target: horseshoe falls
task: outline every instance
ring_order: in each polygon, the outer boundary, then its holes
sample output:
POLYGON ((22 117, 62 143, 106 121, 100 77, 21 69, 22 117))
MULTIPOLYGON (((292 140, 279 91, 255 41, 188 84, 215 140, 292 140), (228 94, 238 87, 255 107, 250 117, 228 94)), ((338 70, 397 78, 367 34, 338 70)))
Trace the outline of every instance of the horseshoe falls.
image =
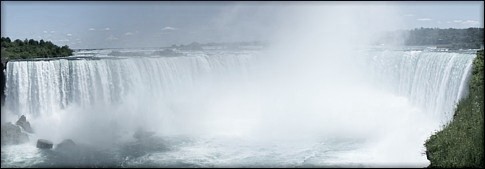
POLYGON ((380 82, 385 81, 383 87, 399 95, 407 97, 411 103, 420 107, 431 114, 443 124, 451 120, 454 112, 455 105, 463 96, 467 94, 467 79, 470 75, 474 54, 459 53, 437 52, 409 51, 411 52, 393 52, 387 51, 372 56, 373 75, 380 82))
POLYGON ((27 144, 2 147, 2 167, 14 166, 21 167, 60 166, 169 167, 328 167, 336 166, 367 167, 403 166, 408 167, 426 167, 429 163, 424 154, 424 142, 434 132, 451 120, 456 103, 467 94, 467 83, 474 54, 418 50, 372 50, 359 53, 356 60, 360 64, 348 64, 361 71, 355 75, 346 74, 331 66, 331 59, 326 69, 304 63, 305 72, 290 66, 277 70, 270 64, 263 64, 266 52, 259 51, 245 51, 206 50, 187 52, 185 56, 171 57, 106 57, 70 58, 34 61, 8 61, 6 72, 6 97, 4 109, 8 120, 16 120, 21 115, 26 115, 35 130, 27 144), (68 138, 85 147, 82 151, 66 155, 41 151, 32 146, 38 138, 48 139, 56 143, 68 138), (154 136, 145 140, 136 140, 131 136, 139 129, 153 132, 154 136))
POLYGON ((74 60, 63 59, 51 61, 21 61, 9 63, 9 70, 7 74, 9 81, 7 94, 9 98, 7 102, 9 108, 21 114, 28 114, 39 116, 50 114, 54 110, 63 109, 73 104, 83 107, 90 107, 98 105, 120 104, 132 94, 144 94, 151 98, 167 98, 174 95, 180 90, 188 90, 202 84, 201 78, 212 79, 219 74, 232 70, 237 70, 243 75, 247 68, 248 56, 194 56, 196 57, 164 58, 110 59, 92 60, 88 59, 74 60))

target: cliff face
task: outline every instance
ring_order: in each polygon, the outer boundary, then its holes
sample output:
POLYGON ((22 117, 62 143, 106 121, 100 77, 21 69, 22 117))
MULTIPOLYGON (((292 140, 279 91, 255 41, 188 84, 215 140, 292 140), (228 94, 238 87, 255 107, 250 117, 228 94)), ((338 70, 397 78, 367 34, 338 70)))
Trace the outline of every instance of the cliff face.
POLYGON ((5 79, 6 81, 5 74, 5 69, 6 63, 2 62, 4 61, 2 59, 0 70, 2 70, 1 77, 1 104, 3 106, 5 98, 5 81, 6 83, 5 79))

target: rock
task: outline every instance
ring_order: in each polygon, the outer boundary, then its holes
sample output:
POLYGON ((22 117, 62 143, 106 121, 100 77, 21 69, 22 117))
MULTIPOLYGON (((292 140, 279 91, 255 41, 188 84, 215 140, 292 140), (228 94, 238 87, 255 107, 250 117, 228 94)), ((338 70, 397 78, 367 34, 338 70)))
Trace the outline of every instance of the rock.
POLYGON ((68 150, 73 148, 77 145, 70 139, 66 139, 61 142, 62 143, 57 144, 56 149, 68 150))
POLYGON ((43 139, 38 139, 36 147, 42 149, 51 149, 53 147, 53 143, 51 141, 43 139))
POLYGON ((426 156, 429 161, 431 157, 431 155, 427 149, 426 152, 426 156))
POLYGON ((28 135, 27 134, 22 132, 20 127, 11 123, 12 122, 10 122, 3 124, 1 127, 1 145, 14 144, 19 144, 24 143, 29 141, 28 135))
MULTIPOLYGON (((1 65, 0 69, 2 72, 0 78, 0 84, 1 92, 0 101, 2 106, 4 105, 5 95, 5 88, 6 84, 5 86, 6 81, 5 74, 6 72, 5 67, 6 63, 6 59, 3 59, 6 57, 2 57, 1 59, 1 63, 0 65, 1 65)), ((3 50, 2 53, 3 55, 3 50)))
POLYGON ((134 133, 133 137, 137 139, 143 139, 148 138, 155 134, 155 132, 150 132, 140 129, 139 129, 134 133))
POLYGON ((33 133, 33 131, 31 127, 29 122, 27 121, 25 116, 23 114, 16 123, 16 125, 20 125, 18 126, 22 127, 23 130, 29 133, 33 133))

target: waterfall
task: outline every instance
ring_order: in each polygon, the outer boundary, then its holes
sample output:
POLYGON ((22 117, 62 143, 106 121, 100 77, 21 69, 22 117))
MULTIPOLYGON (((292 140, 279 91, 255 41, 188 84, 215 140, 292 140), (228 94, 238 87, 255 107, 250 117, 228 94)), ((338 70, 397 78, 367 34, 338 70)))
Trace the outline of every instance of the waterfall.
MULTIPOLYGON (((127 58, 121 59, 88 59, 72 60, 62 59, 46 61, 12 61, 7 63, 6 82, 6 109, 17 114, 41 115, 65 108, 71 104, 77 104, 82 107, 109 104, 121 104, 128 94, 139 93, 144 93, 149 97, 158 97, 167 98, 176 95, 178 91, 193 88, 208 80, 217 81, 224 73, 237 72, 238 78, 248 77, 251 55, 203 55, 188 56, 188 57, 127 58)), ((375 81, 374 85, 387 89, 396 94, 406 97, 414 104, 433 114, 444 123, 452 118, 454 106, 465 93, 467 88, 466 81, 471 69, 474 54, 416 51, 374 51, 367 54, 370 67, 369 78, 375 81)))
POLYGON ((455 106, 462 97, 466 95, 468 87, 466 83, 468 79, 475 54, 439 52, 413 51, 380 51, 382 52, 371 53, 369 59, 372 70, 371 74, 378 86, 385 88, 399 95, 407 97, 413 104, 423 108, 424 111, 431 114, 443 124, 449 122, 453 115, 455 106))
POLYGON ((136 128, 141 126, 169 139, 179 135, 195 138, 195 142, 169 151, 170 156, 161 152, 146 159, 132 159, 157 163, 163 166, 175 161, 194 161, 207 160, 207 164, 218 166, 235 165, 247 166, 256 163, 263 165, 302 166, 322 166, 359 164, 373 166, 392 165, 424 167, 429 164, 424 153, 424 141, 442 125, 451 120, 456 103, 467 94, 467 81, 470 74, 474 54, 443 52, 374 50, 360 53, 354 62, 346 65, 347 59, 335 61, 317 54, 297 64, 298 58, 293 57, 287 62, 281 62, 274 65, 264 52, 247 53, 217 52, 194 52, 182 57, 148 57, 59 59, 39 61, 11 61, 7 63, 5 111, 15 116, 27 114, 39 138, 46 138, 58 142, 66 138, 88 143, 109 145, 132 132, 136 128), (282 149, 277 146, 290 146, 282 149))
POLYGON ((173 57, 143 58, 111 59, 90 60, 92 59, 70 60, 63 59, 46 61, 14 61, 8 62, 7 69, 6 109, 19 114, 25 114, 37 116, 65 108, 71 104, 79 104, 82 108, 97 105, 122 104, 125 97, 135 93, 142 93, 147 94, 151 97, 169 97, 176 94, 180 90, 184 90, 199 85, 202 79, 213 79, 220 74, 238 69, 240 75, 245 75, 249 56, 214 56, 200 55, 192 57, 173 57))

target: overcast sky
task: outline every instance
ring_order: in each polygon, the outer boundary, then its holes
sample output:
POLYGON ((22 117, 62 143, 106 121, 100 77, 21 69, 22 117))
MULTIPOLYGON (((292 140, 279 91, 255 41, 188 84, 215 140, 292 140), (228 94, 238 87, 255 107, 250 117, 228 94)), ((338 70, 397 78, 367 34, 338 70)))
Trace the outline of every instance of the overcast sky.
MULTIPOLYGON (((169 46, 173 44, 187 44, 191 42, 223 42, 242 41, 265 40, 266 35, 279 28, 277 22, 280 22, 290 8, 300 5, 323 5, 330 2, 148 2, 96 2, 92 1, 78 2, 29 2, 1 1, 2 16, 1 21, 2 29, 1 36, 16 39, 42 39, 49 40, 59 45, 68 45, 72 48, 139 47, 150 47, 169 46)), ((483 2, 385 2, 385 4, 392 6, 400 16, 402 21, 402 29, 425 27, 454 28, 483 27, 483 18, 484 6, 483 2)))

